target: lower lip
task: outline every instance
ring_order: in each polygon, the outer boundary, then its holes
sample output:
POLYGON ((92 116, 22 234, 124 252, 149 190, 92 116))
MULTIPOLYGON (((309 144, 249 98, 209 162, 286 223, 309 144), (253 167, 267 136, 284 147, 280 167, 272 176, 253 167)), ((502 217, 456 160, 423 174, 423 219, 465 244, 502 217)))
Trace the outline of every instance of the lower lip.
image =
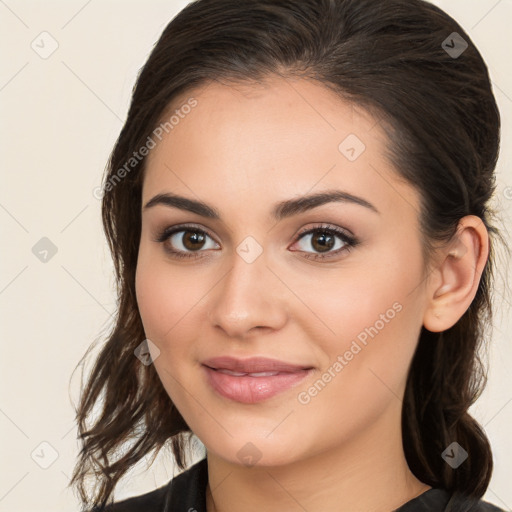
POLYGON ((302 370, 295 372, 283 372, 273 376, 252 377, 248 375, 244 376, 234 376, 214 370, 206 366, 202 366, 206 371, 207 379, 214 390, 224 397, 242 403, 251 404, 261 402, 295 386, 307 377, 312 371, 312 369, 302 370))

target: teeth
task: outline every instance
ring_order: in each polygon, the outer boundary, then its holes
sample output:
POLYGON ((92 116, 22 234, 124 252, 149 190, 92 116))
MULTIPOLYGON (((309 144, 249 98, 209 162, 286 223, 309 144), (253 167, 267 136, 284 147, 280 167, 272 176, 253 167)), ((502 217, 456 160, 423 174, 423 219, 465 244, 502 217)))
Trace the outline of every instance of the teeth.
POLYGON ((237 376, 241 376, 246 375, 246 373, 240 372, 236 372, 225 369, 217 369, 220 373, 224 373, 230 375, 237 376))
POLYGON ((264 372, 246 373, 242 372, 237 372, 225 369, 217 369, 218 372, 234 376, 243 376, 247 375, 253 377, 260 377, 273 376, 278 375, 279 372, 275 371, 274 372, 270 371, 264 372))

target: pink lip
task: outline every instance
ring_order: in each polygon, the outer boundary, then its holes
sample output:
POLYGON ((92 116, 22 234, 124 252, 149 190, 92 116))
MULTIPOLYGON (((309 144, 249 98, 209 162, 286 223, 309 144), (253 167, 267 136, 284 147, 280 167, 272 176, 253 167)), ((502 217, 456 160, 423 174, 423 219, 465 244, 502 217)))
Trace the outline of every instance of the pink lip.
POLYGON ((203 361, 203 365, 216 369, 225 369, 238 372, 244 372, 246 373, 272 371, 285 372, 297 372, 297 371, 311 368, 311 366, 293 364, 278 360, 262 357, 255 357, 244 359, 239 359, 229 356, 221 356, 203 361))
POLYGON ((312 372, 312 367, 292 364, 270 358, 256 357, 242 360, 226 356, 210 359, 203 362, 208 382, 216 392, 227 398, 238 402, 252 404, 268 399, 296 385, 312 372), (226 371, 249 374, 268 372, 275 373, 274 375, 261 376, 255 375, 229 375, 226 371))

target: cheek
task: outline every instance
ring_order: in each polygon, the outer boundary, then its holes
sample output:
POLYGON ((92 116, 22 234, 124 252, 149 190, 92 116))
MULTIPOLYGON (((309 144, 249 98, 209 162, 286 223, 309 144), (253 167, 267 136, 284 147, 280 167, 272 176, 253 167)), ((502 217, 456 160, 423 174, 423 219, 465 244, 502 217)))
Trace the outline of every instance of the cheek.
POLYGON ((297 389, 298 413, 303 414, 306 421, 317 423, 322 430, 326 444, 341 437, 350 438, 367 425, 372 424, 389 408, 400 408, 410 362, 413 356, 419 334, 418 315, 419 310, 413 302, 405 300, 407 292, 383 288, 379 293, 368 294, 360 293, 339 299, 337 304, 324 309, 325 320, 337 334, 327 336, 317 331, 316 340, 320 340, 322 366, 315 380, 297 389))
POLYGON ((358 395, 368 395, 377 387, 385 389, 385 385, 398 392, 402 386, 416 346, 422 323, 422 303, 421 290, 422 262, 419 246, 402 247, 399 251, 392 246, 374 251, 378 256, 370 255, 365 263, 352 268, 346 268, 325 279, 312 276, 299 292, 307 298, 306 302, 313 314, 305 315, 302 326, 305 330, 314 325, 314 332, 309 329, 311 339, 321 340, 319 344, 324 355, 321 359, 325 369, 332 367, 341 355, 343 370, 337 364, 337 380, 346 390, 355 388, 358 395), (385 384, 379 382, 379 377, 385 384))
POLYGON ((172 267, 160 256, 153 254, 141 247, 137 267, 135 284, 137 301, 146 336, 153 341, 162 349, 164 340, 175 331, 190 308, 190 304, 197 302, 200 297, 199 290, 191 285, 184 272, 172 272, 172 267))
POLYGON ((392 323, 396 324, 403 315, 397 311, 403 309, 416 299, 412 292, 418 285, 420 278, 420 268, 414 268, 413 256, 407 263, 391 255, 387 259, 382 251, 377 251, 381 256, 378 262, 370 258, 363 262, 359 262, 357 266, 342 268, 328 275, 324 272, 311 273, 308 277, 301 277, 297 282, 301 285, 294 290, 299 297, 303 297, 310 313, 304 321, 316 326, 317 336, 322 331, 322 338, 341 341, 359 337, 363 342, 368 333, 374 325, 379 332, 385 330, 389 331, 388 326, 392 323), (408 272, 403 271, 408 266, 408 272))
POLYGON ((146 337, 154 343, 159 349, 159 356, 154 361, 154 366, 167 393, 180 410, 187 405, 182 388, 179 384, 180 363, 191 356, 187 352, 189 345, 169 341, 187 340, 191 338, 190 327, 187 323, 187 314, 200 299, 201 295, 197 287, 190 286, 190 278, 186 279, 183 272, 172 272, 171 266, 161 256, 146 255, 141 247, 136 274, 136 296, 140 314, 146 337))

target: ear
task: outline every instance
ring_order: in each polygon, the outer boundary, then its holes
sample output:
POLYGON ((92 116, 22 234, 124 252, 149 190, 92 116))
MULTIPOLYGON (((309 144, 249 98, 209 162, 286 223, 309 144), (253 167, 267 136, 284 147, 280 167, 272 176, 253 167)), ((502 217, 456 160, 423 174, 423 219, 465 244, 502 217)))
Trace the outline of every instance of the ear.
POLYGON ((449 329, 460 319, 470 306, 476 294, 482 273, 488 258, 489 250, 489 238, 487 230, 482 220, 478 216, 471 215, 463 218, 459 221, 458 228, 453 240, 447 248, 440 249, 439 263, 434 270, 430 278, 427 288, 427 305, 424 313, 423 324, 425 328, 432 332, 439 332, 449 329))

